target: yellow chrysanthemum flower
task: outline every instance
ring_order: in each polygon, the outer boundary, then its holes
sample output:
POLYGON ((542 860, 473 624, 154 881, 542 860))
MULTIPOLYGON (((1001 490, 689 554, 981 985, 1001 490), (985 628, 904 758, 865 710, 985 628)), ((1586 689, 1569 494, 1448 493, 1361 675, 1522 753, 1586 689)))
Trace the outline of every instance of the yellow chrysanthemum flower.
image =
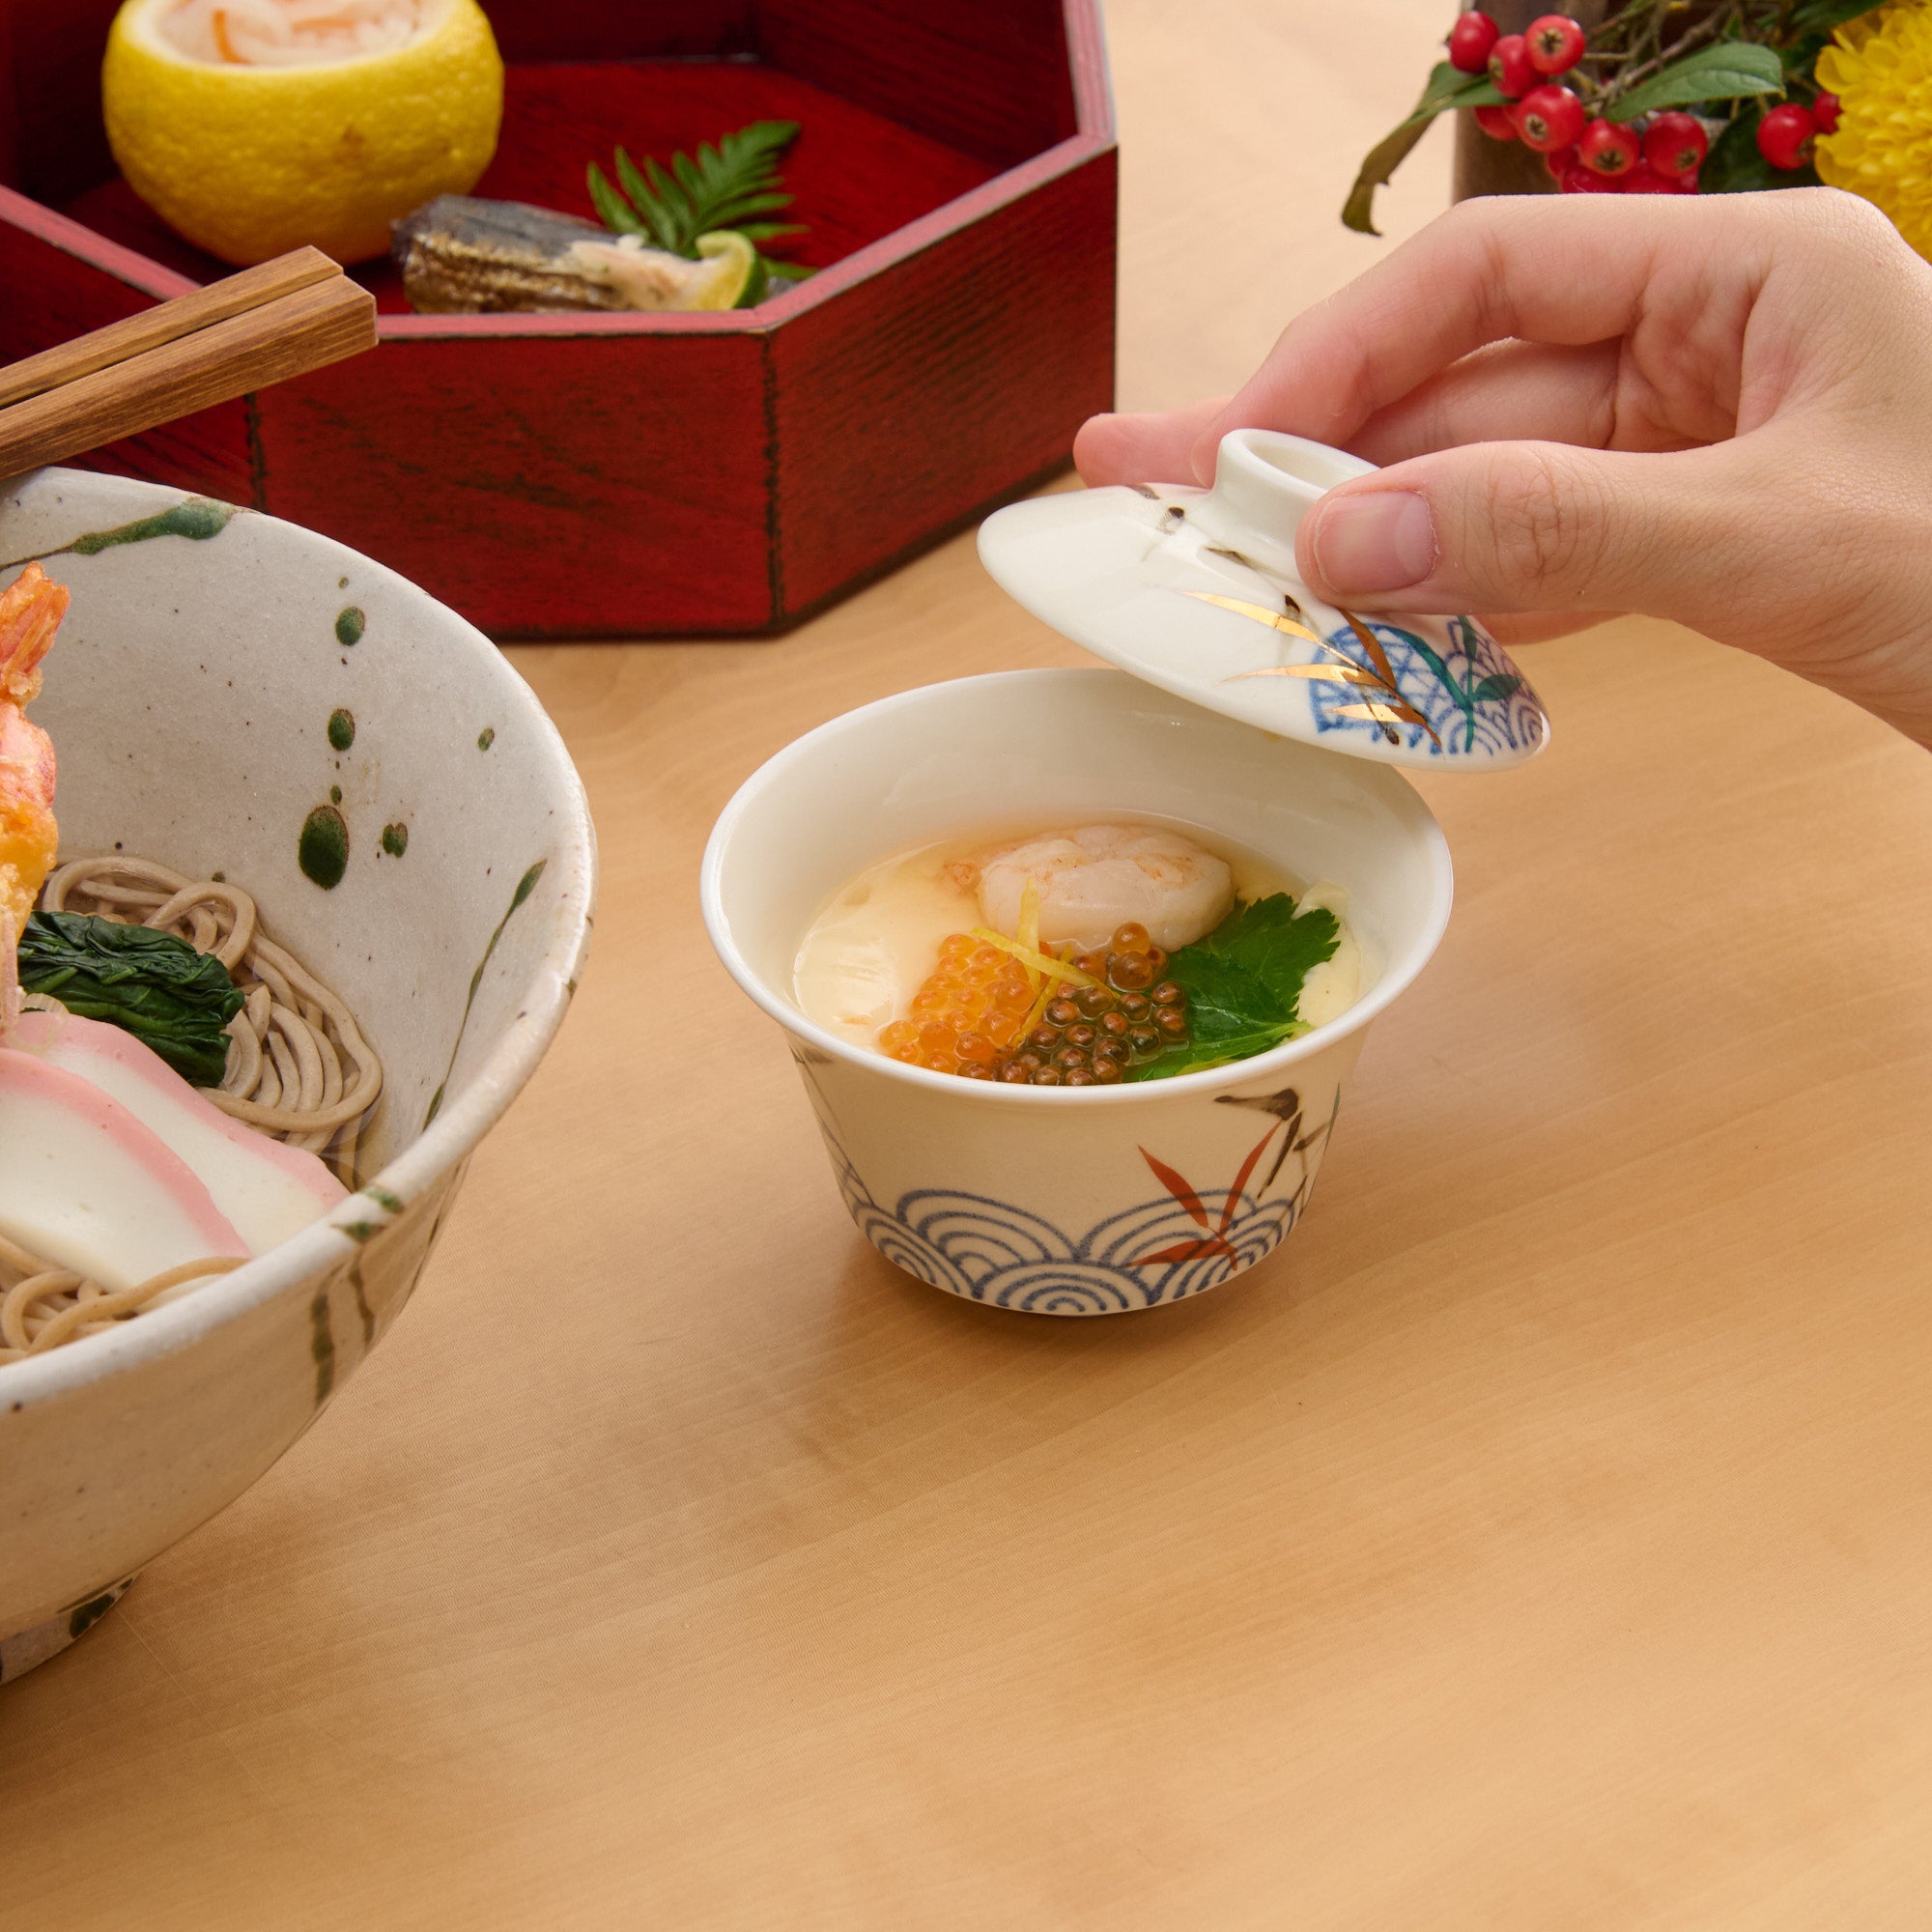
POLYGON ((1839 97, 1842 107, 1836 130, 1816 142, 1816 164, 1822 180, 1863 196, 1887 214, 1918 252, 1932 261, 1932 5, 1925 0, 1893 0, 1891 4, 1840 29, 1815 65, 1819 85, 1839 97))

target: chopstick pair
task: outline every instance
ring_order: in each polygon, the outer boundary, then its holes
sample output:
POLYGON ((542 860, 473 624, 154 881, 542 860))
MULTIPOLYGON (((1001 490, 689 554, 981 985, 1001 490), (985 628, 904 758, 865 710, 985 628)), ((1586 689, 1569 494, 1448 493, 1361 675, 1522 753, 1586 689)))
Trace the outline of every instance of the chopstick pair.
POLYGON ((377 341, 375 300, 330 258, 312 248, 302 248, 0 369, 0 478, 53 463, 360 353, 377 341))

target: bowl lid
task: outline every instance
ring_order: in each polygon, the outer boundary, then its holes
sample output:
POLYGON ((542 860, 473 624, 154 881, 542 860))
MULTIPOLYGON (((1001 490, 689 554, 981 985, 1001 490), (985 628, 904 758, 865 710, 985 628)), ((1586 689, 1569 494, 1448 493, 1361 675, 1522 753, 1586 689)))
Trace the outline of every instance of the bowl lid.
POLYGON ((1024 607, 1081 646, 1169 693, 1267 731, 1355 756, 1400 765, 1487 770, 1519 765, 1545 748, 1549 721, 1528 681, 1490 635, 1469 617, 1361 617, 1313 597, 1296 576, 1293 548, 1299 519, 1328 488, 1377 468, 1361 459, 1285 434, 1244 428, 1223 439, 1212 490, 1170 484, 1104 487, 1034 498, 999 510, 979 528, 980 556, 992 577, 1024 607))

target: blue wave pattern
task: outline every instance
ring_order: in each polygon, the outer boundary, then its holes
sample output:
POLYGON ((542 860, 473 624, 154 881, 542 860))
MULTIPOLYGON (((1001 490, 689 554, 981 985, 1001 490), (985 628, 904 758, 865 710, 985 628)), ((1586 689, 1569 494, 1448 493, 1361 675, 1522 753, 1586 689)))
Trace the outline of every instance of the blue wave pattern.
POLYGON ((1287 1236, 1304 1209, 1310 1189, 1306 1168, 1293 1193, 1264 1204, 1245 1188, 1224 1227, 1230 1190, 1200 1190, 1195 1196, 1214 1224, 1208 1231, 1170 1194, 1108 1217, 1078 1238, 1010 1204, 964 1193, 931 1189, 910 1190, 890 1209, 875 1203, 845 1152, 828 1130, 826 1137, 849 1213, 864 1236, 888 1261, 926 1283, 959 1296, 1016 1311, 1062 1316, 1100 1315, 1150 1308, 1203 1293, 1260 1262, 1287 1236))
MULTIPOLYGON (((1465 616, 1449 618, 1446 655, 1410 631, 1382 621, 1363 620, 1385 651, 1401 699, 1428 721, 1428 726, 1343 714, 1376 694, 1364 688, 1319 682, 1308 686, 1318 730, 1367 733, 1438 755, 1446 751, 1464 754, 1483 749, 1492 753, 1527 750, 1542 742, 1548 727, 1541 708, 1485 633, 1465 616)), ((1358 638, 1346 626, 1330 634, 1326 641, 1334 652, 1373 673, 1378 672, 1358 638)))

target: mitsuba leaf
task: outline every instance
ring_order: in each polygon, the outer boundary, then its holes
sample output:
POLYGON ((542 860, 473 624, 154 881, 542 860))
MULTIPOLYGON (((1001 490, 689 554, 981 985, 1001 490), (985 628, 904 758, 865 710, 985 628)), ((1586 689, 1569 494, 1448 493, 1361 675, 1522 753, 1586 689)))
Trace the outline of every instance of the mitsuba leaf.
POLYGON ((24 990, 56 998, 74 1014, 118 1025, 144 1043, 193 1085, 218 1086, 225 1074, 228 1044, 225 1029, 245 1003, 220 959, 203 953, 172 934, 94 916, 56 912, 31 914, 17 952, 19 978, 24 990))
POLYGON ((1293 1020, 1306 973, 1332 956, 1339 942, 1340 924, 1334 913, 1322 907, 1298 915, 1295 899, 1285 894, 1277 894, 1238 906, 1199 943, 1179 950, 1169 961, 1168 974, 1193 995, 1192 980, 1208 986, 1215 973, 1249 976, 1263 986, 1280 1009, 1280 1018, 1293 1020))
POLYGON ((1623 124, 1654 111, 1702 102, 1781 93, 1784 87, 1784 68, 1776 50, 1752 43, 1729 41, 1698 49, 1672 64, 1618 99, 1608 112, 1608 119, 1623 124))
POLYGON ((1378 235, 1373 223, 1374 189, 1387 182, 1437 115, 1453 109, 1503 103, 1504 98, 1485 77, 1465 74, 1444 60, 1435 66, 1423 92, 1409 115, 1365 156, 1341 214, 1344 224, 1356 232, 1378 235))
POLYGON ((1130 1080, 1156 1079, 1246 1058, 1269 1049, 1304 1030, 1298 1016, 1298 1002, 1308 972, 1335 954, 1341 928, 1335 913, 1321 907, 1297 917, 1294 899, 1283 893, 1237 906, 1209 935, 1171 955, 1165 972, 1187 992, 1192 1037, 1131 1071, 1130 1080))

